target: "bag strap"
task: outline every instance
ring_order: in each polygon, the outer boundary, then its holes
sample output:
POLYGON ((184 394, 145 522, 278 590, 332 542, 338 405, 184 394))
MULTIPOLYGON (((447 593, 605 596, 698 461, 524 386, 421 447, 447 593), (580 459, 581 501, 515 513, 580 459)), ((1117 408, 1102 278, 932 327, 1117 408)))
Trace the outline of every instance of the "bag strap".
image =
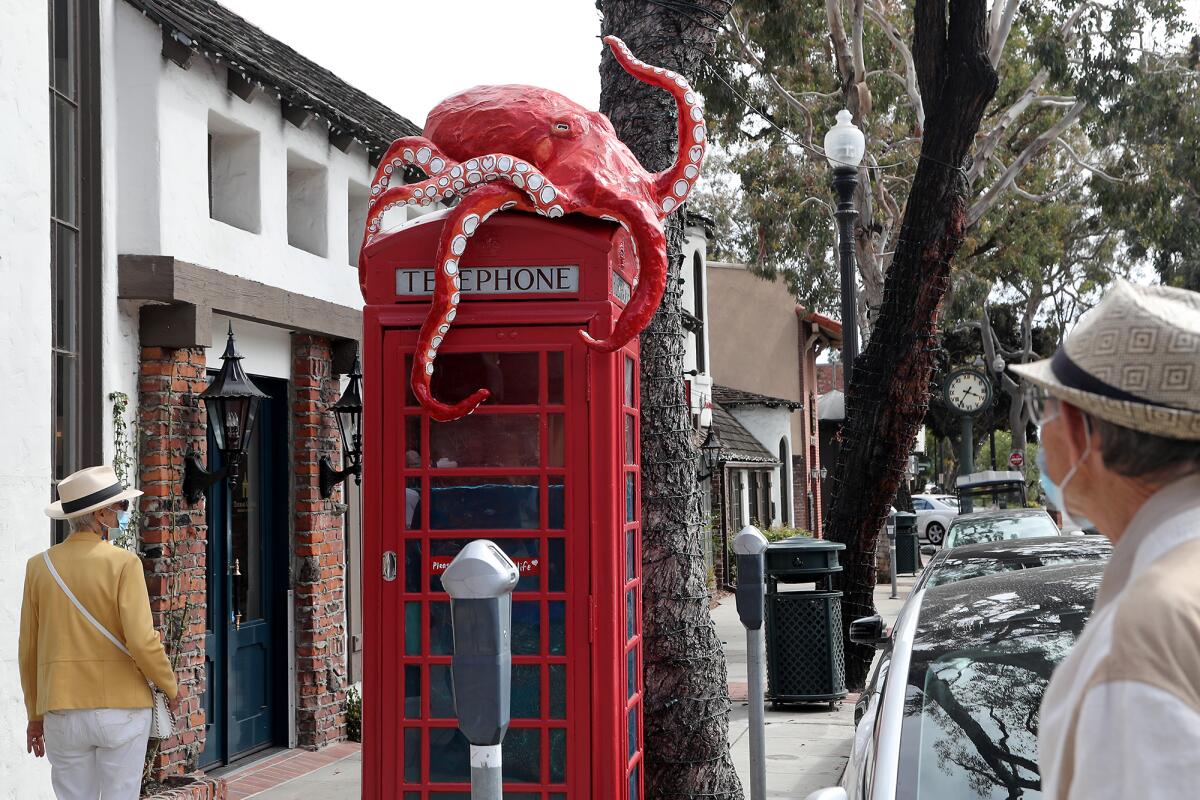
POLYGON ((66 584, 55 568, 50 558, 48 551, 43 551, 43 558, 46 565, 54 579, 62 590, 75 606, 90 623, 124 654, 132 658, 132 655, 126 646, 120 641, 89 612, 66 584))

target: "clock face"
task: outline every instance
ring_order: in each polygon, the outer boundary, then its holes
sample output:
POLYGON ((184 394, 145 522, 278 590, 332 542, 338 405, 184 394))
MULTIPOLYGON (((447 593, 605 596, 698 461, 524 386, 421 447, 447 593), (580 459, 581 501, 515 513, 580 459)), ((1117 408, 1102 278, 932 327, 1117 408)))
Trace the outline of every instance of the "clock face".
POLYGON ((947 386, 946 395, 948 402, 953 408, 962 413, 971 414, 978 412, 988 403, 990 395, 990 387, 985 377, 975 371, 963 371, 952 375, 947 386))

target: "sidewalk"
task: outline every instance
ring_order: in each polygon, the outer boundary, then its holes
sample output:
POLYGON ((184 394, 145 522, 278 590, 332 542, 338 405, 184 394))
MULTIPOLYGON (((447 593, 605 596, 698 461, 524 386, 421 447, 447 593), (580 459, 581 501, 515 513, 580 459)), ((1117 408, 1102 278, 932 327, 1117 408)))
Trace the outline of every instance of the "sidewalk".
MULTIPOLYGON (((854 705, 857 695, 851 695, 832 712, 826 703, 772 710, 768 703, 766 714, 766 786, 768 798, 800 800, 818 789, 837 784, 849 757, 854 729, 854 705)), ((734 702, 730 715, 729 734, 733 760, 744 787, 749 788, 749 710, 746 702, 747 660, 745 630, 738 619, 734 597, 730 594, 711 612, 725 649, 731 697, 734 702)), ((916 577, 901 575, 898 582, 899 600, 889 600, 890 584, 880 585, 875 592, 876 607, 889 625, 893 624, 916 577)))
MULTIPOLYGON (((766 715, 767 798, 802 800, 807 794, 838 782, 849 756, 853 735, 854 694, 830 711, 827 704, 772 710, 768 704, 766 715)), ((351 800, 361 795, 361 746, 345 743, 317 753, 286 751, 228 776, 228 800, 311 800, 351 800)), ((733 595, 728 596, 711 612, 725 649, 729 686, 733 704, 728 722, 733 761, 747 793, 749 785, 748 707, 746 703, 747 663, 744 629, 738 619, 733 595)), ((875 605, 889 625, 893 623, 916 578, 902 575, 899 580, 899 600, 889 600, 890 585, 880 585, 875 592, 875 605)))

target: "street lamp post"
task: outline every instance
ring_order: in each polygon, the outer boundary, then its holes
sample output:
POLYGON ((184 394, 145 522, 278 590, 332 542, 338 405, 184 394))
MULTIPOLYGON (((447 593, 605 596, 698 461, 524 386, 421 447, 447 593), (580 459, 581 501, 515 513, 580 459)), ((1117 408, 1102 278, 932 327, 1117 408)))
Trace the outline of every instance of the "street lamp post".
POLYGON ((857 281, 854 246, 853 225, 858 213, 853 200, 858 182, 857 178, 858 168, 865 154, 865 139, 861 130, 853 124, 851 112, 842 109, 837 115, 837 123, 825 136, 825 150, 827 159, 833 170, 833 185, 838 201, 835 214, 839 229, 839 260, 841 291, 841 309, 843 342, 842 355, 844 366, 844 391, 848 389, 853 365, 858 353, 857 304, 857 281))

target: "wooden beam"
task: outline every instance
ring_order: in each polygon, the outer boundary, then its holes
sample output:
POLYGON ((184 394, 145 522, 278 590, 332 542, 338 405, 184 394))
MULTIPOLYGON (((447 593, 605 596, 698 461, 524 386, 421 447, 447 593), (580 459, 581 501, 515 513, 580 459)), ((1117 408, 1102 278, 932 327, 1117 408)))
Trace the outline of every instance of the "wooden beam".
POLYGON ((139 312, 139 339, 141 347, 162 347, 167 348, 208 347, 212 341, 211 322, 212 314, 210 309, 187 303, 174 303, 163 305, 144 305, 139 312))
POLYGON ((304 128, 313 115, 309 110, 285 100, 281 100, 281 112, 285 120, 300 129, 304 128))
POLYGON ((245 102, 250 102, 256 91, 257 87, 254 83, 248 80, 235 69, 230 68, 227 72, 227 90, 245 102))
POLYGON ((189 68, 194 52, 190 46, 180 39, 185 40, 190 43, 190 39, 184 34, 173 31, 164 26, 161 30, 162 38, 162 56, 185 70, 189 68))
POLYGON ((335 339, 359 339, 362 334, 362 314, 359 310, 178 260, 171 256, 122 254, 118 258, 118 298, 123 299, 147 300, 170 304, 191 304, 237 318, 255 321, 290 330, 317 334, 335 339))
POLYGON ((348 152, 355 138, 351 133, 343 131, 335 131, 336 129, 331 126, 328 135, 328 139, 331 144, 342 152, 348 152))

